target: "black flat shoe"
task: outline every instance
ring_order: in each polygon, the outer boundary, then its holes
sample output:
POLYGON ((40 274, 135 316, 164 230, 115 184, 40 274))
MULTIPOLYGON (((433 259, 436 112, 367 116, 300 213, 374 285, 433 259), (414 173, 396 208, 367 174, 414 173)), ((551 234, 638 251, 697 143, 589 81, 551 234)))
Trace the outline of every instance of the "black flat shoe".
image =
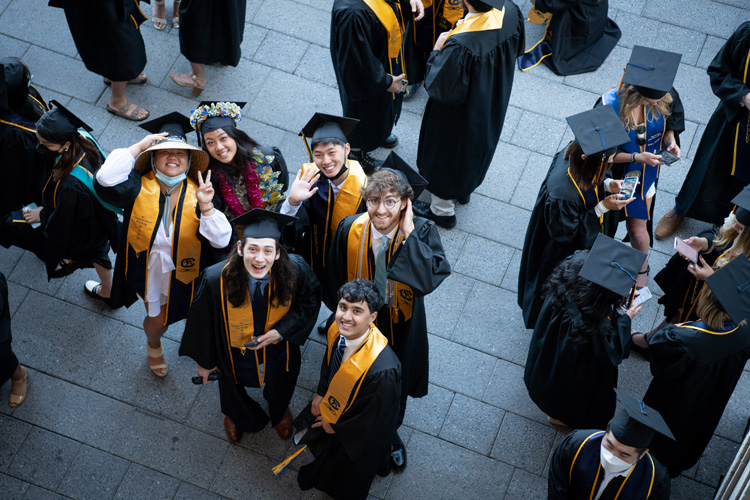
POLYGON ((109 299, 97 294, 102 285, 98 281, 90 280, 85 283, 84 288, 85 293, 90 297, 96 300, 104 302, 109 306, 109 299))
POLYGON ((72 260, 67 262, 66 263, 64 259, 59 262, 54 271, 50 274, 50 278, 54 278, 53 279, 65 277, 73 273, 78 269, 85 268, 89 268, 93 267, 93 262, 89 261, 76 260, 72 260))
POLYGON ((392 471, 397 472, 403 471, 406 467, 407 463, 407 456, 405 446, 397 432, 395 433, 391 444, 390 461, 390 466, 392 471))
POLYGON ((457 224, 457 219, 455 215, 449 216, 439 216, 434 214, 431 210, 429 204, 420 200, 418 200, 412 203, 412 209, 415 215, 434 221, 439 226, 448 229, 454 228, 457 224))
POLYGON ((391 133, 381 145, 381 147, 390 149, 396 147, 398 144, 398 139, 396 135, 391 133))
POLYGON ((466 196, 458 198, 457 201, 460 204, 465 205, 469 203, 470 202, 471 194, 466 195, 466 196))

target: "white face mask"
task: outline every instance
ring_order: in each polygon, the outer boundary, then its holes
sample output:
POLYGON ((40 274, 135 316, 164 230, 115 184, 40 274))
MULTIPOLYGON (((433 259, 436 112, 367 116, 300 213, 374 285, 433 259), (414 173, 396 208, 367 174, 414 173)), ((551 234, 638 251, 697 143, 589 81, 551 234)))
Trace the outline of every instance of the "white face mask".
POLYGON ((600 450, 600 459, 603 467, 607 473, 620 473, 625 471, 634 466, 634 464, 629 463, 615 456, 605 448, 603 443, 600 450))

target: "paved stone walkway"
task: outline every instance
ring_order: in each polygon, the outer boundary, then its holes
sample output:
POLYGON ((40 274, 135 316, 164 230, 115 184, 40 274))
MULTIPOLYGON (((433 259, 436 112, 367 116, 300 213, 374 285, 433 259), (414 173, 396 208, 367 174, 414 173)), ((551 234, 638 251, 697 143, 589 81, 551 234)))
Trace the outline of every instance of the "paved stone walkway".
MULTIPOLYGON (((427 301, 430 338, 431 383, 429 396, 409 403, 403 434, 410 457, 406 472, 375 480, 370 496, 379 499, 546 499, 546 465, 553 446, 562 438, 528 397, 521 378, 529 339, 516 304, 516 282, 521 248, 529 214, 552 156, 573 137, 563 118, 591 107, 598 95, 617 83, 634 43, 684 53, 675 85, 684 100, 688 128, 681 137, 684 160, 663 170, 655 216, 666 213, 691 162, 698 140, 716 104, 705 69, 723 42, 750 14, 748 0, 610 0, 610 13, 624 32, 620 42, 600 71, 584 75, 559 78, 542 66, 517 76, 503 134, 487 178, 467 206, 458 207, 458 228, 440 233, 455 272, 427 301)), ((164 344, 171 371, 165 380, 157 380, 147 369, 141 305, 112 312, 84 295, 83 282, 96 276, 93 270, 80 271, 65 279, 47 282, 42 263, 25 251, 0 249, 0 270, 9 277, 15 351, 24 364, 32 368, 27 402, 12 411, 6 404, 10 383, 0 388, 0 497, 7 499, 95 499, 322 498, 326 495, 298 491, 294 469, 274 478, 270 469, 294 449, 270 428, 233 446, 224 438, 217 386, 193 387, 194 362, 177 356, 181 322, 169 329, 164 344)), ((262 143, 280 146, 293 172, 307 158, 297 133, 314 111, 341 113, 328 47, 331 0, 248 0, 247 22, 239 67, 207 67, 209 84, 201 99, 248 100, 242 127, 262 143)), ((104 150, 126 146, 143 137, 141 129, 104 111, 110 94, 100 77, 87 71, 77 54, 61 10, 47 7, 47 0, 0 0, 0 54, 20 56, 33 72, 33 80, 47 99, 56 99, 92 124, 104 150)), ((709 499, 737 449, 750 411, 750 373, 745 373, 700 464, 673 482, 673 499, 709 499)), ((177 109, 187 114, 197 103, 188 90, 177 87, 166 74, 190 69, 180 54, 176 30, 156 31, 149 22, 141 28, 148 50, 148 84, 127 89, 129 98, 150 108, 153 117, 177 109)), ((413 164, 426 93, 422 90, 406 107, 395 130, 401 141, 396 151, 413 164)), ((325 346, 314 332, 304 349, 303 366, 293 404, 295 414, 311 398, 325 346)), ((647 363, 636 357, 624 361, 619 384, 630 394, 643 394, 650 380, 647 363)), ((635 326, 644 331, 661 321, 662 311, 652 299, 636 319, 635 326)), ((657 242, 650 256, 652 269, 659 270, 673 253, 669 242, 657 242)), ((527 47, 541 38, 540 27, 528 27, 527 47)), ((702 226, 692 222, 679 235, 687 238, 702 226)), ((662 293, 652 281, 648 284, 657 296, 662 293)))

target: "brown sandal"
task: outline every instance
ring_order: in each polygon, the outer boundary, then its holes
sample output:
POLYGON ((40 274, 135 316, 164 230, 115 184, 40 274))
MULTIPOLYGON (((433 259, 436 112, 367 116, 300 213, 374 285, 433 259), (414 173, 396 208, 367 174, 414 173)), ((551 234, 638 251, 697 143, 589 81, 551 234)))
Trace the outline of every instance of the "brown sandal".
MULTIPOLYGON (((129 84, 145 84, 147 81, 147 77, 145 73, 141 72, 138 76, 126 82, 129 84)), ((112 81, 112 80, 109 79, 105 77, 104 76, 103 81, 106 85, 111 85, 112 81)))
POLYGON ((129 101, 127 101, 125 105, 118 110, 116 110, 110 107, 109 102, 106 106, 106 110, 112 114, 129 120, 136 121, 143 121, 149 117, 150 113, 147 109, 129 101), (135 104, 135 108, 132 112, 128 113, 128 109, 130 108, 131 104, 135 104), (142 109, 146 111, 146 115, 142 117, 138 117, 142 109))
POLYGON ((147 343, 147 354, 148 358, 163 361, 160 363, 152 364, 149 360, 149 368, 158 378, 163 378, 167 375, 168 371, 168 366, 164 357, 162 348, 161 343, 158 348, 152 348, 147 343), (159 370, 165 370, 162 372, 159 370))
POLYGON ((25 399, 28 387, 28 376, 29 374, 28 369, 22 366, 24 372, 24 376, 19 380, 15 380, 11 379, 11 391, 9 397, 9 406, 15 407, 21 404, 25 399), (13 393, 15 383, 20 383, 24 382, 27 384, 27 389, 22 392, 24 393, 13 393))

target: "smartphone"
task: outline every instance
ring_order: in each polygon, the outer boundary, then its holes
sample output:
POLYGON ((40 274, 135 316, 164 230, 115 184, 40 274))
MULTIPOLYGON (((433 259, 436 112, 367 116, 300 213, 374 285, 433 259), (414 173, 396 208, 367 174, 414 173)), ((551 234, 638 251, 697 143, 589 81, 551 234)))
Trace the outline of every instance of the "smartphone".
POLYGON ((244 347, 254 347, 256 346, 261 342, 258 340, 259 339, 254 337, 251 341, 245 344, 244 343, 244 347))
POLYGON ((681 159, 666 150, 663 150, 658 153, 661 157, 661 161, 666 165, 671 165, 679 161, 681 159))
POLYGON ((639 181, 641 175, 639 171, 632 171, 627 173, 623 180, 622 186, 620 190, 621 199, 629 199, 633 197, 635 193, 636 187, 639 181))
POLYGON ((648 287, 644 287, 638 290, 639 295, 636 296, 633 301, 633 306, 636 306, 642 304, 653 297, 648 287))
POLYGON ((690 260, 691 262, 696 263, 698 262, 698 251, 686 243, 681 239, 675 236, 674 243, 674 249, 682 255, 690 260))
MULTIPOLYGON (((36 203, 31 203, 23 207, 21 211, 24 212, 39 208, 36 203)), ((40 227, 41 223, 40 222, 36 222, 31 224, 32 228, 36 229, 36 228, 40 227)))

